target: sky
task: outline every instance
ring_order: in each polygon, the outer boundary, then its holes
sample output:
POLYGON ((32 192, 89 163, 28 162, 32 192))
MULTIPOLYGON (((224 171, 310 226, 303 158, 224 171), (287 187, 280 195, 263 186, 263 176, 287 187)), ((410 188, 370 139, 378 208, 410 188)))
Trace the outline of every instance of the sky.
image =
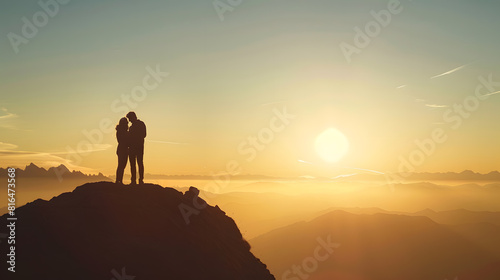
POLYGON ((281 0, 271 1, 184 1, 169 0, 119 1, 2 1, 0 12, 0 167, 24 166, 32 162, 45 168, 63 163, 72 169, 113 175, 117 165, 114 125, 131 109, 147 126, 145 157, 146 173, 206 175, 235 172, 276 176, 334 176, 356 172, 459 172, 466 169, 484 173, 500 169, 497 122, 500 116, 500 47, 498 1, 372 1, 281 0))

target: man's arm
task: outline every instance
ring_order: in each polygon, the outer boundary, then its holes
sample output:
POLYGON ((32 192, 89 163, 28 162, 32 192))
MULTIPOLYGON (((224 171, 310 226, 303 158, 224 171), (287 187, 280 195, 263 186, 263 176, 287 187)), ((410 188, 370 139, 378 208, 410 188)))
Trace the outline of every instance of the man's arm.
POLYGON ((143 138, 145 138, 147 134, 146 130, 146 126, 144 122, 142 122, 143 132, 143 138))

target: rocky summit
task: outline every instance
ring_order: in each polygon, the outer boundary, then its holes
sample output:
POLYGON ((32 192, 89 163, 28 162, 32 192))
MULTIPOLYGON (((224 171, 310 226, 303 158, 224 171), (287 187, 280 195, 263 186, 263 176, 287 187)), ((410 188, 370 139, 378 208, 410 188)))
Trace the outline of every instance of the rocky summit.
MULTIPOLYGON (((208 205, 198 195, 198 189, 192 188, 184 194, 174 189, 151 184, 132 186, 123 185, 106 182, 84 184, 70 193, 64 193, 48 201, 39 199, 15 210, 15 244, 9 244, 6 239, 0 240, 0 252, 9 252, 11 246, 15 246, 15 274, 6 269, 11 265, 3 261, 0 269, 1 279, 85 279, 148 280, 171 279, 240 279, 257 280, 275 279, 264 264, 250 252, 250 246, 243 238, 235 222, 218 207, 208 205)), ((6 213, 1 220, 1 228, 5 229, 10 222, 6 213)))

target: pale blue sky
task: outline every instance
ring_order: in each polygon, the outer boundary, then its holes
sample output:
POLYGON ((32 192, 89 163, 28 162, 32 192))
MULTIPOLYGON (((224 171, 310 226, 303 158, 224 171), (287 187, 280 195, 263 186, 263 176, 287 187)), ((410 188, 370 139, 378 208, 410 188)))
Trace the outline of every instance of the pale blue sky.
MULTIPOLYGON (((451 105, 474 93, 478 77, 492 75, 500 82, 500 39, 498 35, 500 3, 495 1, 401 1, 403 10, 358 54, 348 63, 339 46, 342 42, 353 43, 355 26, 362 28, 373 19, 370 11, 386 9, 388 1, 254 1, 244 0, 221 21, 211 1, 73 1, 60 6, 60 11, 15 54, 7 36, 11 32, 21 35, 22 17, 31 18, 40 8, 36 1, 5 1, 1 3, 0 108, 0 140, 4 150, 19 151, 16 156, 3 154, 2 165, 38 161, 42 165, 64 160, 67 145, 75 147, 83 139, 82 130, 96 129, 101 118, 109 118, 116 122, 122 116, 109 109, 112 102, 141 83, 148 66, 160 65, 162 70, 171 74, 134 109, 149 127, 149 140, 184 143, 189 145, 148 143, 148 148, 155 151, 146 160, 152 173, 208 173, 220 170, 229 159, 245 160, 237 151, 239 143, 266 126, 275 108, 286 106, 297 118, 285 131, 277 135, 256 160, 245 164, 245 173, 301 175, 315 171, 299 165, 296 160, 321 161, 311 145, 316 136, 329 127, 336 127, 350 140, 351 150, 340 164, 389 172, 397 169, 399 156, 413 151, 413 140, 426 137, 443 121, 442 114, 448 108, 431 108, 425 105, 451 105), (429 78, 467 64, 459 71, 434 79, 429 78), (23 152, 37 152, 33 158, 23 152)), ((426 171, 457 171, 469 169, 485 172, 500 168, 497 158, 499 96, 492 95, 460 128, 449 132, 450 138, 417 170, 426 171)), ((76 166, 112 173, 115 167, 115 141, 112 132, 103 139, 103 150, 86 155, 82 162, 72 162, 76 166)))

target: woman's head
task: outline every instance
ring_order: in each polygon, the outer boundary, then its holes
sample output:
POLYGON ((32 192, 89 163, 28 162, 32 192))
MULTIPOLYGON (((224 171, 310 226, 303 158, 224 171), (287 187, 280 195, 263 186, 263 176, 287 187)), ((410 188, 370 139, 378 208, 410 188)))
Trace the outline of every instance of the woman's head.
POLYGON ((116 130, 123 129, 128 129, 128 119, 124 117, 123 118, 122 117, 116 127, 116 130))

